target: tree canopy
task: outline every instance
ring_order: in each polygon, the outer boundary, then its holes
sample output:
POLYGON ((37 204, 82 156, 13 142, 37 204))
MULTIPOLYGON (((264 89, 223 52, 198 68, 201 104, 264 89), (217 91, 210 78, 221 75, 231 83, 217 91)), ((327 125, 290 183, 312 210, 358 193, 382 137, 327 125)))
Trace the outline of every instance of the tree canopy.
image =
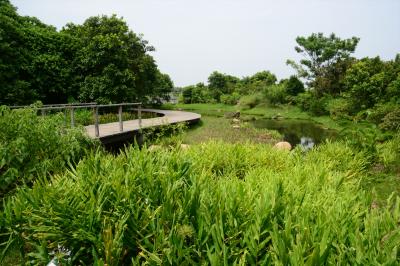
POLYGON ((287 64, 291 65, 298 73, 299 77, 306 78, 309 86, 315 89, 316 93, 320 95, 327 92, 330 93, 335 93, 340 89, 338 85, 340 79, 343 75, 349 63, 350 58, 350 54, 354 52, 359 41, 359 38, 355 37, 347 39, 342 39, 338 37, 333 33, 327 37, 322 34, 324 33, 314 33, 307 37, 300 36, 296 38, 297 45, 295 48, 296 52, 301 54, 303 57, 298 64, 291 60, 287 60, 287 64))
POLYGON ((28 104, 40 99, 43 103, 64 103, 70 100, 93 101, 105 103, 112 102, 137 101, 159 101, 163 98, 167 98, 173 86, 172 80, 167 75, 160 72, 154 59, 149 53, 155 49, 141 36, 131 31, 124 20, 114 15, 110 17, 102 16, 88 18, 82 25, 68 24, 60 31, 41 22, 37 18, 19 16, 15 8, 7 0, 0 0, 0 83, 2 83, 0 104, 28 104))

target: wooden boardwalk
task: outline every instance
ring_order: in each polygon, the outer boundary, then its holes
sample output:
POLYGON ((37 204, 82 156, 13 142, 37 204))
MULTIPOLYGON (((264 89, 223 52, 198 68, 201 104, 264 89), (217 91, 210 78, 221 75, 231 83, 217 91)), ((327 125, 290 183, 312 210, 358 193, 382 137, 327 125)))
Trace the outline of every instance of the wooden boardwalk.
MULTIPOLYGON (((201 115, 196 113, 180 111, 165 110, 149 109, 142 109, 143 112, 151 112, 156 113, 163 116, 154 118, 144 119, 141 120, 142 128, 156 127, 158 126, 178 123, 183 122, 188 122, 190 123, 198 121, 201 119, 201 115)), ((98 139, 117 137, 124 134, 137 132, 140 128, 138 119, 134 120, 123 121, 123 131, 120 131, 119 122, 108 123, 99 125, 99 135, 100 136, 96 137, 95 130, 95 126, 93 125, 86 126, 85 129, 88 135, 92 138, 100 138, 98 139)))

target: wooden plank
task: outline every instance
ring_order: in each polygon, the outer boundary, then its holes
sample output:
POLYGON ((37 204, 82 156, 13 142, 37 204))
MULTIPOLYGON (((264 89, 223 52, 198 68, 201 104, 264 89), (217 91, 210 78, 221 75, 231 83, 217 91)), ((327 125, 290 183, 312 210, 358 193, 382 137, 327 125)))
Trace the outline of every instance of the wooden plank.
POLYGON ((99 135, 100 136, 96 137, 95 125, 90 125, 85 127, 86 132, 91 138, 95 138, 109 137, 113 135, 121 134, 132 131, 138 131, 142 128, 146 128, 158 126, 178 123, 183 122, 191 122, 196 121, 201 119, 201 115, 196 113, 179 111, 162 110, 152 109, 143 109, 140 111, 147 112, 153 112, 162 115, 161 117, 151 118, 138 120, 140 119, 124 121, 123 131, 120 131, 120 123, 116 122, 103 124, 99 124, 99 135))

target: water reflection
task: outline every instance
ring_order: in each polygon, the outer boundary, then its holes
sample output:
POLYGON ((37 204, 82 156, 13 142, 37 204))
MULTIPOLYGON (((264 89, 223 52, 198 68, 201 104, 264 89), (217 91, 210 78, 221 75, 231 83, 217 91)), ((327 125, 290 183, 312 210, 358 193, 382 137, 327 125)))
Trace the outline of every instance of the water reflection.
POLYGON ((313 139, 309 137, 301 137, 301 141, 300 144, 303 150, 308 150, 313 148, 315 143, 313 139))
POLYGON ((289 142, 292 146, 301 145, 302 149, 307 150, 311 149, 317 144, 322 142, 326 139, 335 139, 338 133, 334 130, 327 129, 318 124, 308 120, 281 120, 265 119, 261 119, 253 122, 255 127, 260 128, 264 128, 276 130, 282 134, 285 141, 289 142))

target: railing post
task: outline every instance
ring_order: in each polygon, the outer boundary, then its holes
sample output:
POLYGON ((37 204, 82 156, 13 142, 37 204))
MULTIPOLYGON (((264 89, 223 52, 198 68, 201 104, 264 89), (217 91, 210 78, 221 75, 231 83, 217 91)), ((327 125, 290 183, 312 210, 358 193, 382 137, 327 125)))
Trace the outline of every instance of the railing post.
POLYGON ((138 113, 139 125, 139 129, 141 132, 142 124, 142 117, 141 112, 142 114, 141 105, 140 103, 138 107, 138 113))
POLYGON ((119 123, 119 128, 120 132, 123 132, 123 126, 122 111, 122 105, 120 105, 118 109, 119 123))
POLYGON ((65 108, 64 111, 64 125, 66 129, 67 126, 67 108, 65 108))
POLYGON ((98 108, 96 105, 95 110, 95 114, 94 112, 95 118, 95 136, 98 137, 99 137, 99 123, 98 112, 98 108))
POLYGON ((45 110, 43 109, 41 109, 41 115, 44 116, 45 116, 45 110))
POLYGON ((74 127, 75 122, 74 119, 74 107, 71 107, 70 113, 71 121, 71 127, 74 127))

